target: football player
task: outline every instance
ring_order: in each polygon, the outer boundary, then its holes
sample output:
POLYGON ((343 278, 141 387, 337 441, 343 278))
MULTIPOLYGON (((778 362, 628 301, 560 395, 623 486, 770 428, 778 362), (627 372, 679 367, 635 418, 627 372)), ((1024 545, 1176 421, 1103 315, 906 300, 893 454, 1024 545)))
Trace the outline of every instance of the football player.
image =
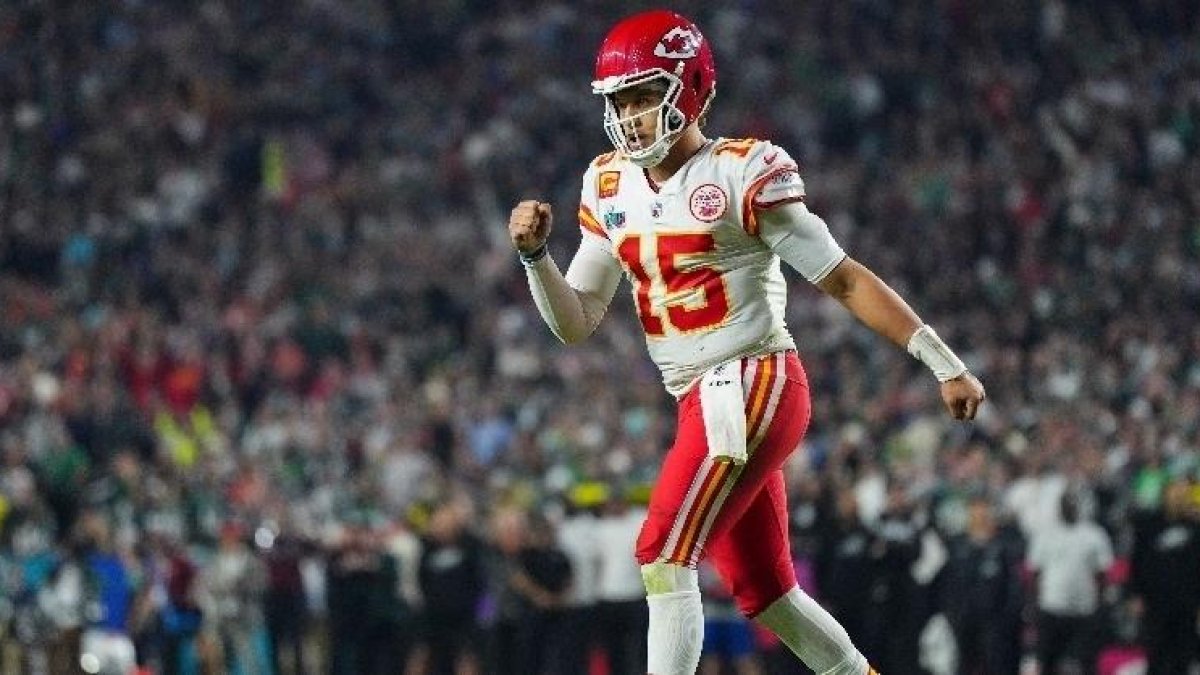
POLYGON ((986 395, 980 382, 946 344, 888 285, 842 250, 821 218, 806 208, 804 183, 791 156, 767 140, 707 138, 700 127, 715 95, 716 73, 710 44, 691 21, 670 11, 649 11, 621 20, 607 35, 598 54, 592 88, 604 101, 604 127, 615 149, 595 159, 584 174, 578 220, 583 237, 565 276, 546 250, 553 219, 550 204, 525 200, 513 208, 508 226, 540 314, 556 336, 569 345, 589 336, 603 317, 622 276, 629 279, 650 355, 661 370, 667 390, 679 400, 676 439, 664 458, 636 550, 649 602, 648 671, 654 675, 693 674, 702 644, 703 621, 696 566, 702 556, 710 559, 735 597, 740 611, 770 629, 815 673, 865 675, 871 668, 838 621, 798 588, 790 558, 782 464, 800 443, 810 417, 810 398, 805 373, 784 320, 786 289, 780 259, 841 303, 861 321, 926 364, 939 382, 943 402, 954 419, 972 420, 986 395))

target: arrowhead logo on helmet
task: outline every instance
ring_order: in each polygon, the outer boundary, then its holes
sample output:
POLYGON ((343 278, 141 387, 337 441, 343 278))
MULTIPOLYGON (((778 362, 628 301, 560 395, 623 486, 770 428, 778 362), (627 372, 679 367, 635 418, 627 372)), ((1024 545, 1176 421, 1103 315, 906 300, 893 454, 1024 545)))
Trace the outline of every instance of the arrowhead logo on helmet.
POLYGON ((678 26, 668 31, 659 41, 655 47, 654 54, 661 57, 676 59, 688 59, 693 58, 698 54, 701 41, 698 35, 689 28, 678 26))

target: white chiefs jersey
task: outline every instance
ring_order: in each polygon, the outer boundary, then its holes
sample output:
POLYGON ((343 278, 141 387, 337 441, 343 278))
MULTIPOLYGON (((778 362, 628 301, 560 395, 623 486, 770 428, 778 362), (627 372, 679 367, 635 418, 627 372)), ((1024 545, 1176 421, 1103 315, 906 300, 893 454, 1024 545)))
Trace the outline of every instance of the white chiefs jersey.
MULTIPOLYGON (((737 358, 795 347, 784 321, 786 286, 780 267, 780 256, 812 282, 819 281, 845 257, 822 220, 803 207, 804 186, 795 163, 787 153, 770 142, 748 139, 714 139, 697 152, 669 180, 654 188, 643 170, 614 152, 594 159, 584 176, 579 219, 583 237, 577 258, 607 254, 613 264, 619 264, 630 284, 650 355, 661 370, 667 390, 679 397, 712 366, 737 358)), ((568 273, 568 281, 578 289, 581 281, 568 273)))

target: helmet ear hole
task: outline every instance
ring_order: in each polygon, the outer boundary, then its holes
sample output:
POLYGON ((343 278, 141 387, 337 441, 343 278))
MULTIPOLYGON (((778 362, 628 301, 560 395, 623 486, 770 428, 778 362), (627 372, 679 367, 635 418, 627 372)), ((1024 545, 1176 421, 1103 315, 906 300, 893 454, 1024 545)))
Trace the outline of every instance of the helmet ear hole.
POLYGON ((677 110, 672 110, 669 114, 670 127, 678 127, 680 128, 684 126, 684 116, 677 110))

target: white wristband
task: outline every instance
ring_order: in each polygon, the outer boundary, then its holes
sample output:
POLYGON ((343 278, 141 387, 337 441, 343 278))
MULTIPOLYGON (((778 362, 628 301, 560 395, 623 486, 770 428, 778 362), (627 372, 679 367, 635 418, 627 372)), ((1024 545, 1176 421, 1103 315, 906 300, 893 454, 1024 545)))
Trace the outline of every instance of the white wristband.
POLYGON ((941 339, 929 325, 923 325, 911 335, 907 344, 907 351, 931 369, 938 381, 943 382, 956 378, 967 371, 967 367, 941 339))

